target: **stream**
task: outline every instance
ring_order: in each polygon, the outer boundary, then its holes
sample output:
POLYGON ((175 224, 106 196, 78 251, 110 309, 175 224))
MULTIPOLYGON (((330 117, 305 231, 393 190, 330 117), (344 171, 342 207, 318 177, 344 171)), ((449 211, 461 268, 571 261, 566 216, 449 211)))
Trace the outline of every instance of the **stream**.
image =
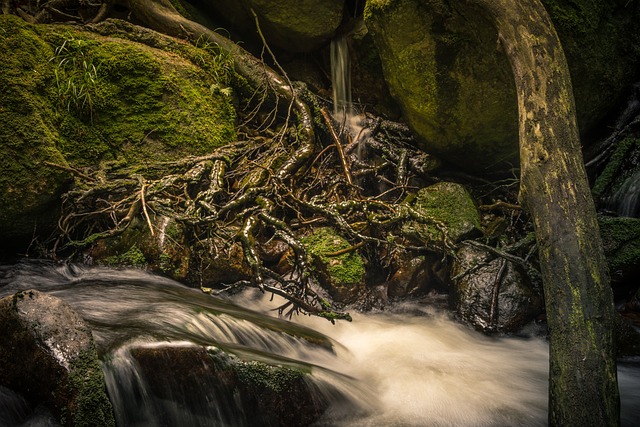
MULTIPOLYGON (((237 398, 231 399, 215 382, 195 377, 193 391, 185 392, 183 373, 152 379, 169 391, 161 398, 155 397, 149 382, 131 357, 131 349, 198 346, 221 349, 245 360, 258 360, 277 365, 303 367, 311 372, 309 384, 313 393, 330 404, 318 426, 546 426, 548 345, 543 339, 532 337, 487 337, 457 323, 446 313, 415 303, 400 304, 389 312, 353 313, 353 322, 338 322, 335 326, 323 319, 298 315, 291 321, 278 320, 273 309, 278 303, 253 290, 235 296, 233 301, 210 296, 171 280, 139 270, 128 270, 30 261, 8 266, 0 266, 0 297, 20 290, 36 288, 67 301, 92 327, 119 426, 242 426, 251 424, 237 398)), ((627 360, 618 363, 624 426, 640 425, 640 360, 627 360)), ((28 414, 20 415, 12 397, 0 388, 0 426, 51 426, 50 422, 28 414)))

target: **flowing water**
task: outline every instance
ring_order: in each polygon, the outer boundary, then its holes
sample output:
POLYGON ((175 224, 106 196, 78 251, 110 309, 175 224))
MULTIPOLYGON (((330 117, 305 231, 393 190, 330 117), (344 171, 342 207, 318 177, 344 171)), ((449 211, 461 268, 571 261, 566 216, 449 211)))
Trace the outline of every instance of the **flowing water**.
MULTIPOLYGON (((238 304, 207 295, 170 280, 140 271, 29 262, 0 269, 0 295, 7 295, 21 289, 35 288, 63 298, 78 311, 92 327, 102 361, 110 397, 116 409, 119 426, 250 426, 236 395, 233 399, 213 381, 179 372, 160 378, 151 378, 141 370, 130 354, 141 349, 202 347, 223 349, 246 360, 258 360, 285 366, 305 366, 311 373, 312 391, 332 405, 317 426, 540 426, 546 425, 547 343, 539 338, 488 338, 451 320, 447 314, 416 304, 399 305, 393 312, 354 314, 353 323, 339 322, 335 325, 319 318, 299 317, 290 322, 276 319, 271 309, 278 302, 265 300, 259 292, 246 292, 235 297, 238 304), (154 396, 150 380, 161 382, 166 391, 161 398, 154 396), (194 391, 186 395, 185 381, 191 381, 194 391)), ((640 371, 637 360, 620 364, 619 371, 625 426, 640 425, 640 371)), ((0 420, 18 420, 13 425, 46 426, 40 414, 31 414, 31 424, 21 424, 20 416, 3 413, 22 408, 18 397, 0 387, 0 420)))
POLYGON ((346 36, 342 36, 332 40, 330 47, 332 90, 334 109, 334 117, 340 122, 354 115, 353 109, 351 90, 351 72, 350 57, 348 51, 348 40, 346 36))

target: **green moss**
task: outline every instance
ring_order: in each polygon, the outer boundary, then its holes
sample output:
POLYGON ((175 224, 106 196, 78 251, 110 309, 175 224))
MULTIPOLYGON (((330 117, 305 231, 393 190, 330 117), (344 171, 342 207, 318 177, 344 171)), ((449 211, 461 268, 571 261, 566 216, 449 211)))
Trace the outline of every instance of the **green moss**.
POLYGON ((478 233, 481 227, 478 211, 471 197, 464 187, 456 183, 442 182, 420 190, 413 202, 412 206, 415 212, 422 217, 415 221, 409 221, 403 225, 402 230, 407 237, 418 238, 422 242, 442 241, 443 237, 441 227, 445 227, 449 240, 458 241, 478 233))
POLYGON ((377 13, 378 14, 388 12, 388 8, 393 4, 393 0, 370 0, 366 2, 364 12, 364 16, 365 20, 373 19, 377 13))
POLYGON ((591 31, 598 28, 601 19, 603 15, 603 10, 606 3, 601 0, 582 0, 578 1, 556 0, 542 0, 549 13, 553 18, 555 24, 562 27, 577 33, 583 33, 591 31))
POLYGON ((127 266, 134 266, 141 267, 147 265, 147 260, 143 252, 136 246, 132 246, 129 250, 119 255, 110 256, 105 259, 105 263, 108 265, 127 266))
POLYGON ((51 206, 69 181, 69 175, 59 169, 47 166, 46 162, 66 165, 66 161, 56 149, 55 144, 58 137, 53 121, 53 114, 46 96, 47 88, 53 77, 52 69, 48 59, 53 55, 52 49, 34 34, 30 26, 20 19, 9 15, 0 15, 0 51, 5 52, 0 63, 0 168, 0 236, 30 235, 39 227, 45 227, 50 220, 53 224, 51 206))
POLYGON ((77 427, 86 427, 97 426, 106 427, 115 426, 115 420, 112 406, 106 394, 104 378, 103 372, 94 349, 83 353, 76 359, 71 367, 69 374, 69 381, 74 393, 77 398, 74 404, 74 411, 71 415, 73 420, 72 424, 77 427))
POLYGON ((323 265, 331 279, 339 286, 350 286, 362 283, 365 274, 364 263, 362 259, 355 250, 338 256, 328 256, 328 254, 347 248, 351 246, 347 241, 336 233, 334 229, 326 227, 315 230, 310 236, 307 236, 301 240, 310 256, 323 265))
POLYGON ((640 219, 636 218, 599 217, 598 219, 605 252, 613 280, 626 276, 633 277, 638 276, 629 276, 629 274, 637 274, 640 263, 640 219))
POLYGON ((4 173, 0 177, 0 238, 31 239, 35 231, 48 234, 55 227, 60 195, 73 179, 64 167, 94 167, 105 161, 140 165, 192 155, 204 154, 235 139, 235 111, 229 84, 242 81, 233 71, 230 59, 214 49, 200 49, 166 38, 155 44, 166 51, 127 40, 104 36, 69 26, 30 25, 15 16, 1 15, 0 20, 0 51, 6 52, 0 65, 0 167, 4 173))
MULTIPOLYGON (((169 54, 137 44, 93 38, 86 33, 46 33, 47 39, 55 46, 77 46, 76 55, 85 60, 66 64, 89 62, 96 65, 97 73, 91 112, 90 116, 73 111, 61 114, 59 124, 62 135, 60 149, 73 164, 81 166, 121 157, 132 163, 153 159, 157 161, 166 160, 185 154, 202 154, 235 139, 235 111, 228 96, 211 88, 219 84, 214 77, 174 54, 169 54)), ((225 70, 218 72, 219 79, 227 75, 225 70)))
POLYGON ((239 380, 244 384, 250 387, 269 391, 275 393, 281 393, 286 391, 290 388, 291 384, 302 380, 306 374, 301 370, 288 367, 277 366, 255 361, 249 361, 247 362, 239 362, 236 366, 236 370, 239 380))

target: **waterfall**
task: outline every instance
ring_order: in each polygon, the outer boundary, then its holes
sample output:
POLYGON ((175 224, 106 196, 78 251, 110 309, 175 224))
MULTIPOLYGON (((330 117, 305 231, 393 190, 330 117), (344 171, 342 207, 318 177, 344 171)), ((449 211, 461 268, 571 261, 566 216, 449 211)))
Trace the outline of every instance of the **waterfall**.
MULTIPOLYGON (((91 326, 102 363, 108 390, 119 426, 244 426, 267 425, 261 417, 273 416, 272 406, 258 407, 252 394, 227 382, 226 364, 261 362, 283 367, 295 367, 309 373, 304 385, 307 391, 287 390, 296 403, 308 393, 313 398, 305 408, 318 408, 317 402, 322 402, 323 416, 312 425, 317 427, 418 426, 545 426, 547 421, 548 348, 544 338, 486 337, 452 320, 447 314, 414 302, 397 305, 394 311, 353 315, 353 322, 338 322, 335 326, 323 319, 302 316, 287 322, 275 317, 277 301, 251 289, 233 297, 236 302, 220 299, 144 271, 38 263, 22 263, 0 271, 0 297, 22 290, 35 288, 66 300, 91 326)), ((36 411, 30 415, 28 405, 0 384, 0 426, 52 426, 49 416, 36 411)), ((640 369, 637 361, 630 361, 619 368, 624 426, 640 425, 640 369)), ((299 404, 284 406, 293 414, 300 413, 299 404)), ((303 425, 280 420, 279 425, 303 425)))
POLYGON ((331 65, 332 90, 334 109, 334 118, 341 123, 349 122, 353 116, 353 109, 351 91, 351 68, 347 35, 342 35, 332 40, 330 45, 331 65))

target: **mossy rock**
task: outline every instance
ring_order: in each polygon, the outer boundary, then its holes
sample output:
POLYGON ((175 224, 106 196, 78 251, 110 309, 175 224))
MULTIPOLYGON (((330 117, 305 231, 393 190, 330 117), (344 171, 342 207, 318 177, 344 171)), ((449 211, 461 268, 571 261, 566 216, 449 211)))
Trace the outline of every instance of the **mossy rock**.
POLYGON ((473 200, 467 190, 460 184, 449 182, 442 182, 419 190, 416 196, 409 203, 416 213, 421 216, 422 220, 414 220, 405 222, 402 227, 402 234, 420 243, 442 242, 444 238, 442 228, 444 227, 448 239, 455 242, 474 237, 480 234, 481 226, 478 211, 473 200))
MULTIPOLYGON (((516 92, 510 64, 499 42, 499 38, 491 20, 483 10, 470 3, 452 3, 441 0, 373 0, 366 3, 365 20, 379 50, 386 82, 409 124, 420 137, 421 148, 438 155, 462 168, 476 173, 505 172, 518 167, 518 128, 516 92)), ((587 0, 583 1, 543 0, 555 24, 566 54, 572 78, 579 125, 583 136, 603 121, 620 102, 628 85, 636 81, 640 62, 640 38, 634 28, 640 17, 640 9, 623 1, 587 0)))
POLYGON ((206 0, 202 8, 210 8, 219 15, 223 16, 225 20, 233 29, 243 31, 246 35, 256 34, 256 20, 250 11, 255 11, 260 28, 268 44, 283 49, 293 52, 309 52, 329 42, 342 21, 345 4, 345 0, 212 0, 206 0))
POLYGON ((617 282, 631 281, 640 276, 640 218, 605 217, 601 216, 598 220, 606 257, 608 262, 612 281, 617 282))
POLYGON ((302 241, 311 259, 312 264, 317 272, 322 285, 336 301, 346 303, 353 302, 364 285, 365 271, 364 261, 357 251, 352 251, 335 256, 332 254, 338 251, 349 248, 351 244, 337 233, 333 228, 325 227, 315 230, 311 235, 304 237, 302 241))
POLYGON ((211 46, 194 47, 167 37, 127 24, 114 25, 110 22, 91 28, 104 33, 113 31, 115 35, 111 36, 63 25, 29 25, 17 17, 2 15, 0 19, 0 48, 5 54, 0 69, 0 164, 4 173, 0 179, 0 240, 16 239, 28 242, 35 234, 47 235, 56 225, 60 194, 67 188, 72 176, 65 168, 95 167, 104 162, 115 162, 138 167, 144 176, 144 167, 150 163, 203 154, 236 139, 232 91, 229 86, 235 77, 231 59, 211 46), (137 37, 149 45, 127 39, 122 36, 137 37))

